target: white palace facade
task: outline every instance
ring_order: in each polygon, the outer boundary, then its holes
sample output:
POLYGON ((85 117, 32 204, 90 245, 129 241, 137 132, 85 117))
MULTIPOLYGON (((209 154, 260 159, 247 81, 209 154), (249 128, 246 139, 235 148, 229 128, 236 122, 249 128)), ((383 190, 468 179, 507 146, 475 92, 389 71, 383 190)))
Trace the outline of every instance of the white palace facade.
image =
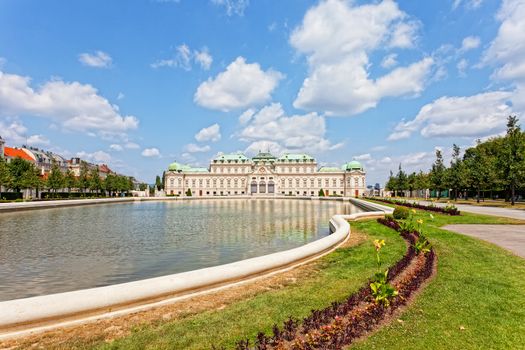
POLYGON ((324 167, 318 168, 316 160, 307 154, 284 154, 278 158, 269 153, 261 152, 251 159, 242 154, 224 154, 213 159, 208 168, 196 168, 175 162, 171 164, 165 174, 165 193, 169 196, 183 196, 190 195, 194 197, 231 196, 249 195, 253 196, 268 197, 280 195, 293 196, 318 196, 322 192, 326 196, 358 197, 364 195, 366 188, 366 174, 361 164, 356 161, 349 162, 339 168, 335 167, 324 167))

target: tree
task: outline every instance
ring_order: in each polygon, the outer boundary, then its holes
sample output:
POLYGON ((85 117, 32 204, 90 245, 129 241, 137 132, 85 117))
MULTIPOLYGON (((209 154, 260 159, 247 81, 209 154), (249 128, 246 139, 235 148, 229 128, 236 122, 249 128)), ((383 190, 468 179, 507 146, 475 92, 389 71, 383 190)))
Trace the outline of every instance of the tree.
POLYGON ((408 196, 413 197, 413 192, 416 188, 417 182, 417 176, 415 172, 413 172, 407 176, 407 187, 409 191, 410 195, 408 196))
POLYGON ((495 170, 491 163, 493 163, 487 153, 485 147, 483 147, 480 140, 477 140, 477 146, 466 150, 463 159, 463 161, 466 177, 467 186, 475 190, 476 192, 476 197, 478 204, 480 201, 481 191, 491 185, 491 180, 495 170))
POLYGON ((161 182, 162 188, 163 189, 165 189, 165 181, 166 177, 165 172, 164 170, 162 174, 162 180, 161 178, 162 184, 161 182))
POLYGON ((319 198, 320 197, 324 197, 325 195, 324 190, 322 189, 320 189, 318 193, 319 198))
POLYGON ((145 191, 148 187, 149 186, 145 183, 141 183, 140 185, 139 183, 139 190, 141 191, 145 191))
POLYGON ((56 195, 56 193, 58 189, 64 188, 64 177, 56 161, 53 161, 52 165, 51 170, 46 181, 46 185, 49 189, 54 191, 56 195))
POLYGON ((402 170, 401 164, 399 164, 399 168, 397 176, 396 175, 397 181, 397 189, 403 193, 403 196, 405 196, 405 192, 408 188, 408 181, 406 173, 402 170))
POLYGON ((465 187, 465 175, 463 163, 460 156, 460 147, 455 144, 453 146, 453 152, 451 161, 450 166, 446 173, 446 182, 449 188, 452 189, 452 199, 457 200, 458 195, 458 191, 465 187))
POLYGON ((40 173, 33 163, 28 163, 29 165, 26 171, 22 175, 20 179, 21 189, 36 189, 37 198, 40 190, 43 186, 43 182, 41 176, 40 178, 40 173))
POLYGON ((68 169, 64 177, 64 188, 67 188, 68 192, 69 193, 70 193, 72 188, 76 188, 77 186, 77 180, 73 172, 69 169, 68 169))
POLYGON ((503 180, 510 193, 511 204, 515 205, 515 191, 520 181, 523 181, 525 154, 524 156, 525 146, 524 137, 518 124, 518 118, 515 116, 509 116, 507 122, 507 131, 506 135, 503 139, 503 146, 500 155, 498 164, 501 170, 502 170, 503 180))
POLYGON ((86 192, 85 191, 89 186, 90 185, 89 178, 89 170, 88 165, 85 161, 81 161, 80 168, 80 172, 78 180, 78 185, 81 191, 82 192, 86 192))
POLYGON ((429 174, 427 174, 420 170, 419 173, 417 173, 415 181, 415 188, 421 191, 425 191, 425 198, 426 196, 426 190, 427 190, 431 187, 429 174))
POLYGON ((2 198, 1 193, 2 195, 2 189, 3 185, 5 187, 9 182, 10 176, 9 178, 9 173, 8 166, 4 159, 5 158, 0 157, 0 199, 2 198))
POLYGON ((113 174, 109 173, 111 174, 108 174, 104 181, 104 186, 107 192, 108 191, 109 192, 109 196, 112 197, 114 192, 117 190, 117 176, 113 174))
POLYGON ((437 149, 436 152, 436 159, 432 166, 430 174, 430 183, 433 188, 437 193, 438 201, 441 195, 441 191, 444 189, 445 181, 445 171, 446 169, 443 162, 443 158, 441 150, 437 149))
POLYGON ((192 197, 190 196, 192 196, 192 192, 190 188, 188 188, 188 190, 186 192, 186 196, 192 197))
POLYGON ((24 175, 27 172, 31 170, 31 163, 21 158, 18 157, 11 160, 7 167, 8 171, 8 178, 7 187, 12 189, 16 192, 20 192, 21 189, 25 188, 24 175))
POLYGON ((162 182, 160 176, 157 175, 156 177, 155 184, 157 191, 160 191, 161 190, 163 186, 162 187, 162 182))
POLYGON ((98 166, 94 167, 93 167, 89 173, 89 187, 91 191, 95 191, 95 193, 99 194, 99 193, 102 188, 102 181, 99 175, 99 170, 98 166))

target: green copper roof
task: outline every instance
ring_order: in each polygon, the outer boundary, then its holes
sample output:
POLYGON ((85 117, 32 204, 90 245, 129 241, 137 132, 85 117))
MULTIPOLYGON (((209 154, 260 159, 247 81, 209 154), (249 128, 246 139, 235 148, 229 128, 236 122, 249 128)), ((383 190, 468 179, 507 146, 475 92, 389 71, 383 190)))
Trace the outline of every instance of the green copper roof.
POLYGON ((246 155, 239 153, 235 153, 237 154, 224 154, 220 155, 215 158, 214 157, 214 161, 225 162, 225 163, 232 162, 246 162, 250 160, 245 156, 246 155))
POLYGON ((280 162, 294 162, 309 161, 311 162, 316 160, 311 156, 307 154, 303 153, 299 154, 286 153, 279 157, 278 160, 280 162))
POLYGON ((319 172, 341 172, 341 169, 336 167, 321 167, 319 170, 319 172))
POLYGON ((179 163, 175 162, 171 163, 168 167, 168 170, 171 171, 178 171, 182 170, 183 165, 179 163))
POLYGON ((259 153, 251 159, 256 160, 274 160, 277 158, 271 154, 272 153, 266 152, 259 152, 259 153))
POLYGON ((357 161, 354 160, 354 161, 349 162, 345 164, 343 169, 347 171, 358 170, 363 170, 363 167, 361 163, 357 161))

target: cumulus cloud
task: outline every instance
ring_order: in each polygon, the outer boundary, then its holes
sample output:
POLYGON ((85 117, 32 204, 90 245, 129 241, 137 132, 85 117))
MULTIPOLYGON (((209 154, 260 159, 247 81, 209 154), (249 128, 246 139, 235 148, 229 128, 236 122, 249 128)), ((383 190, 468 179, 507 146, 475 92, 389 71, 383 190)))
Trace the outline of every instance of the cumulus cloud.
POLYGON ((111 155, 103 151, 97 151, 90 153, 88 152, 83 151, 76 153, 76 156, 84 160, 95 163, 109 163, 111 160, 111 155))
POLYGON ((110 150, 114 151, 118 151, 119 152, 124 150, 124 149, 121 145, 117 144, 111 144, 110 146, 110 150))
POLYGON ((468 36, 463 39, 461 49, 460 47, 460 52, 465 52, 479 47, 481 43, 480 38, 476 36, 468 36))
POLYGON ((454 0, 452 7, 454 11, 455 10, 463 4, 467 10, 472 10, 477 9, 482 5, 483 1, 484 0, 465 0, 467 1, 461 0, 454 0))
POLYGON ((5 140, 8 145, 19 146, 24 144, 34 146, 46 146, 50 144, 50 142, 44 135, 38 134, 28 135, 28 129, 19 119, 9 120, 10 119, 3 121, 0 120, 0 136, 5 140))
POLYGON ((14 74, 5 73, 0 71, 0 116, 19 116, 23 115, 43 117, 61 125, 65 129, 77 131, 94 132, 106 135, 123 133, 131 129, 137 129, 139 121, 135 116, 125 116, 120 114, 118 106, 112 104, 105 98, 98 94, 97 89, 90 85, 77 82, 65 82, 61 80, 51 80, 34 89, 30 84, 30 78, 14 74))
POLYGON ((353 158, 358 161, 367 161, 372 159, 372 157, 370 153, 365 153, 367 154, 363 154, 356 156, 353 157, 353 158))
POLYGON ((417 115, 413 120, 400 122, 395 128, 394 132, 389 136, 388 140, 397 140, 410 137, 414 132, 418 132, 425 137, 447 137, 451 136, 462 137, 472 137, 476 138, 498 133, 505 129, 506 117, 512 112, 509 100, 513 94, 509 92, 500 91, 483 93, 467 97, 442 97, 422 107, 417 115))
POLYGON ((206 128, 201 129, 195 136, 195 139, 200 142, 209 141, 216 142, 220 140, 221 139, 220 126, 216 123, 206 128))
POLYGON ((185 145, 185 150, 189 153, 193 153, 206 152, 210 151, 211 147, 208 145, 200 146, 193 143, 192 143, 185 145))
POLYGON ((142 151, 141 155, 145 157, 160 157, 160 151, 156 148, 146 148, 142 151))
POLYGON ((388 55, 384 57, 381 63, 381 66, 386 69, 392 68, 398 64, 397 59, 397 54, 393 53, 392 54, 388 54, 388 55))
POLYGON ((512 100, 514 109, 519 112, 525 112, 525 42, 523 39, 523 33, 525 33, 525 2, 518 0, 504 0, 497 14, 497 18, 501 23, 496 37, 491 43, 483 55, 482 64, 497 66, 492 76, 492 80, 509 82, 515 88, 512 100))
POLYGON ((216 5, 224 7, 228 16, 236 15, 243 16, 244 14, 245 9, 247 8, 249 4, 249 0, 211 0, 212 3, 216 5))
POLYGON ((97 51, 94 53, 83 53, 79 54, 78 58, 81 63, 86 66, 98 68, 106 68, 110 67, 112 63, 112 59, 110 55, 102 51, 97 51))
POLYGON ((221 110, 226 112, 232 110, 249 107, 255 105, 261 104, 267 101, 271 98, 271 94, 283 77, 281 73, 270 69, 264 72, 258 63, 247 63, 244 57, 238 57, 236 60, 229 64, 225 71, 221 72, 214 78, 210 78, 199 86, 194 96, 194 101, 201 106, 211 109, 221 110))
POLYGON ((213 58, 209 52, 207 47, 205 47, 200 50, 192 50, 187 44, 181 44, 175 49, 175 53, 173 57, 166 59, 161 59, 156 61, 150 65, 153 68, 160 68, 164 67, 179 68, 189 71, 192 69, 194 63, 198 64, 201 68, 205 70, 209 70, 213 61, 213 58))
POLYGON ((237 135, 241 141, 249 142, 253 143, 246 149, 249 150, 265 146, 270 146, 276 152, 281 152, 285 151, 294 152, 304 151, 314 153, 322 152, 336 149, 342 146, 342 143, 332 144, 332 142, 325 138, 326 128, 324 117, 314 113, 310 113, 303 115, 297 115, 287 116, 280 103, 273 103, 258 110, 237 135))
MULTIPOLYGON (((308 10, 301 25, 294 30, 290 38, 291 45, 300 53, 306 55, 309 67, 309 74, 302 86, 294 103, 294 107, 308 110, 325 111, 327 115, 340 115, 345 116, 357 114, 374 107, 383 97, 416 96, 423 91, 434 63, 433 58, 427 57, 404 67, 399 67, 376 79, 370 79, 368 70, 370 66, 369 55, 376 50, 388 48, 412 48, 417 38, 418 23, 410 19, 407 14, 400 10, 395 2, 386 0, 378 3, 356 6, 349 2, 338 0, 327 0, 308 10)), ((395 57, 391 56, 386 65, 393 66, 395 57)))
POLYGON ((458 62, 456 68, 457 66, 458 72, 460 77, 465 77, 466 75, 466 70, 468 67, 468 62, 467 60, 463 58, 458 62))

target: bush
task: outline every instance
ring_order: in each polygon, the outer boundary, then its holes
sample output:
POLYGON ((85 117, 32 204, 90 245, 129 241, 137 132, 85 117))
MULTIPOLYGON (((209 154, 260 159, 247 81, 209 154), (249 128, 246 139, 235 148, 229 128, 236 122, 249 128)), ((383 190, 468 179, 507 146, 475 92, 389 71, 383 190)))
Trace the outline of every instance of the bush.
POLYGON ((408 218, 409 216, 409 210, 408 208, 399 206, 394 209, 393 216, 396 220, 403 220, 408 218))

